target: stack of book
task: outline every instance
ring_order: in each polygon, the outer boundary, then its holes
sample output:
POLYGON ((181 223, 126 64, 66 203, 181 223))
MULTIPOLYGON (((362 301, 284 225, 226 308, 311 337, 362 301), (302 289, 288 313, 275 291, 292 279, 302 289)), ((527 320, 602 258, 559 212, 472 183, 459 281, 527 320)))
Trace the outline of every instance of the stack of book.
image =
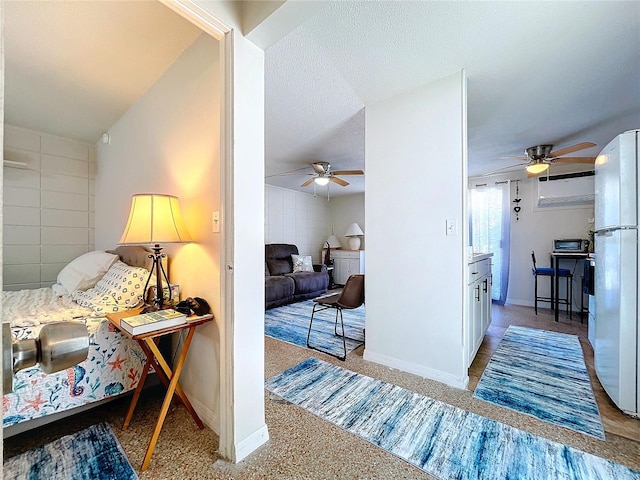
POLYGON ((186 323, 186 315, 175 310, 171 309, 167 309, 138 315, 121 318, 120 323, 120 327, 133 335, 136 335, 181 325, 186 323))

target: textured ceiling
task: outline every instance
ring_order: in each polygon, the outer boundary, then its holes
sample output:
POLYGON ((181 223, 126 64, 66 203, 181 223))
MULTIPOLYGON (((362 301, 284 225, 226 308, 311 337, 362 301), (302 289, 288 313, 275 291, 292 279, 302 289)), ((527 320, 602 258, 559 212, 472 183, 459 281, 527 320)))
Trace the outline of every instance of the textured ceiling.
MULTIPOLYGON (((313 187, 301 188, 313 161, 329 161, 334 169, 366 169, 364 158, 366 106, 464 69, 468 79, 468 126, 469 174, 476 175, 512 164, 501 155, 520 155, 526 147, 549 142, 559 148, 588 140, 598 145, 579 154, 594 155, 619 132, 640 127, 640 2, 524 2, 330 1, 265 51, 266 182, 313 193, 313 187), (303 175, 276 175, 294 171, 303 175)), ((87 141, 96 141, 193 41, 201 31, 158 2, 15 2, 4 2, 6 71, 5 88, 5 122, 87 141)), ((350 176, 348 188, 330 184, 331 196, 364 191, 363 176, 350 176)), ((426 168, 437 172, 439 158, 427 158, 426 168)), ((389 167, 398 167, 397 160, 389 158, 389 167)), ((326 194, 326 187, 317 187, 317 194, 326 194)), ((417 173, 408 171, 408 181, 417 173)))
MULTIPOLYGON (((639 2, 371 2, 332 2, 266 51, 266 163, 267 183, 297 189, 305 177, 273 175, 305 167, 314 160, 328 161, 337 169, 366 169, 364 162, 364 122, 363 107, 464 69, 468 79, 468 138, 470 175, 476 175, 510 165, 513 161, 497 158, 503 155, 521 155, 526 147, 549 142, 558 148, 589 140, 598 146, 579 153, 592 156, 621 131, 640 127, 640 6, 639 2)), ((363 182, 357 181, 347 188, 332 186, 333 194, 362 192, 363 182)), ((436 172, 439 159, 431 159, 436 172)), ((416 172, 407 172, 408 180, 416 172)))
POLYGON ((10 124, 84 141, 95 142, 162 74, 195 39, 202 32, 159 2, 137 2, 15 1, 4 2, 5 72, 5 122, 10 124))

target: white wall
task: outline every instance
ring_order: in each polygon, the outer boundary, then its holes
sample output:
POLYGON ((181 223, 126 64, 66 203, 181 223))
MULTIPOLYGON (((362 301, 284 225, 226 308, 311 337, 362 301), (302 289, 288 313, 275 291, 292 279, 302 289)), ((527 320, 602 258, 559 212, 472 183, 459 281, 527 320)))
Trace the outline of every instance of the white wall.
POLYGON ((321 252, 323 244, 330 233, 330 206, 333 206, 333 198, 330 202, 324 197, 273 186, 265 185, 265 213, 264 217, 265 229, 265 243, 284 243, 297 245, 300 255, 311 255, 314 263, 321 263, 321 252))
POLYGON ((427 85, 367 107, 366 136, 366 211, 367 265, 366 298, 367 306, 365 359, 384 364, 464 388, 469 380, 464 362, 463 339, 466 291, 465 256, 466 234, 463 222, 466 217, 466 80, 463 71, 427 85), (406 171, 423 172, 425 165, 437 165, 437 181, 417 174, 407 181, 406 171), (458 235, 446 237, 446 219, 456 220, 458 227, 458 235), (387 168, 389 158, 394 158, 394 169, 387 168))
MULTIPOLYGON (((199 296, 208 299, 218 323, 222 320, 220 312, 220 235, 212 233, 211 212, 221 208, 220 189, 219 126, 221 85, 217 41, 204 34, 193 43, 149 90, 109 129, 111 144, 98 144, 96 188, 96 247, 112 248, 118 240, 127 221, 131 194, 144 192, 173 194, 179 197, 186 224, 194 240, 192 244, 163 246, 168 255, 170 281, 181 285, 181 296, 199 296)), ((180 383, 205 423, 215 430, 219 429, 219 358, 220 342, 217 322, 213 322, 197 329, 180 383)))
POLYGON ((348 249, 348 237, 343 236, 349 225, 355 222, 360 226, 365 235, 360 237, 361 241, 360 250, 366 250, 366 240, 367 232, 365 222, 365 193, 347 195, 336 197, 331 199, 331 223, 334 233, 341 243, 343 248, 348 249))
POLYGON ((4 159, 27 164, 27 169, 4 166, 4 256, 3 271, 5 290, 15 290, 45 287, 56 283, 57 274, 70 261, 94 248, 94 200, 95 148, 90 144, 9 125, 5 125, 4 159))
MULTIPOLYGON (((553 239, 572 238, 588 239, 588 230, 594 227, 588 223, 594 216, 594 204, 579 206, 553 207, 536 207, 537 179, 528 179, 520 182, 521 211, 517 222, 513 210, 511 218, 511 249, 508 296, 507 303, 534 306, 534 279, 531 273, 531 250, 535 251, 538 266, 550 266, 549 254, 552 250, 553 239)), ((562 260, 561 267, 574 271, 573 303, 574 310, 578 311, 580 307, 580 291, 583 268, 582 261, 562 260)), ((549 296, 549 281, 542 279, 538 284, 539 295, 549 296)), ((511 196, 515 198, 515 183, 512 183, 511 196)), ((538 307, 549 308, 549 303, 542 303, 538 307)), ((561 281, 561 293, 565 291, 561 281)))
MULTIPOLYGON (((470 187, 475 183, 485 184, 511 178, 511 192, 510 265, 507 304, 534 306, 534 279, 531 272, 532 265, 531 250, 535 251, 538 266, 546 267, 550 266, 549 254, 552 249, 552 240, 560 238, 579 238, 588 239, 588 230, 594 227, 589 222, 594 216, 594 203, 575 206, 537 207, 537 179, 515 174, 469 179, 470 187), (517 186, 519 190, 520 206, 519 221, 513 209, 517 186)), ((581 280, 583 271, 582 261, 562 260, 561 267, 574 270, 573 297, 573 310, 580 311, 581 280)), ((541 278, 538 286, 539 296, 550 296, 550 283, 548 279, 541 278)), ((539 308, 550 308, 549 303, 539 303, 539 308)), ((564 282, 560 282, 561 294, 564 295, 564 282)))
POLYGON ((226 396, 223 391, 224 404, 220 415, 226 418, 226 425, 220 434, 221 454, 238 462, 268 440, 268 430, 265 422, 264 373, 264 247, 265 241, 264 226, 264 52, 245 38, 237 34, 234 38, 233 63, 234 72, 233 95, 233 137, 234 141, 232 161, 232 190, 233 233, 232 256, 227 259, 233 261, 233 271, 228 274, 228 281, 233 283, 233 318, 225 322, 225 359, 226 376, 224 388, 231 390, 226 396))

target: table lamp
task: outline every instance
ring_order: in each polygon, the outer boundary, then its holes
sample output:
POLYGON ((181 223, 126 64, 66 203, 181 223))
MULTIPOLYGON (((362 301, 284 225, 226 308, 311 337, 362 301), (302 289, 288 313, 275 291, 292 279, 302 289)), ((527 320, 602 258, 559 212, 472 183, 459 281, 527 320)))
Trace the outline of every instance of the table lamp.
POLYGON ((361 242, 359 236, 364 234, 364 233, 357 223, 352 223, 348 228, 344 235, 345 237, 349 237, 348 243, 351 250, 359 250, 361 242))
POLYGON ((335 235, 331 234, 324 243, 327 245, 327 249, 325 257, 325 265, 330 265, 332 264, 331 257, 331 248, 341 248, 341 244, 337 237, 335 235))
POLYGON ((153 262, 152 268, 144 290, 145 293, 149 282, 155 271, 156 279, 156 290, 153 305, 157 309, 162 309, 164 302, 164 296, 162 286, 162 276, 166 280, 169 292, 169 300, 171 300, 171 286, 161 260, 166 257, 166 253, 162 253, 160 243, 184 243, 192 241, 183 219, 178 198, 172 195, 158 194, 133 194, 129 218, 119 244, 154 244, 152 248, 154 253, 149 255, 153 262))

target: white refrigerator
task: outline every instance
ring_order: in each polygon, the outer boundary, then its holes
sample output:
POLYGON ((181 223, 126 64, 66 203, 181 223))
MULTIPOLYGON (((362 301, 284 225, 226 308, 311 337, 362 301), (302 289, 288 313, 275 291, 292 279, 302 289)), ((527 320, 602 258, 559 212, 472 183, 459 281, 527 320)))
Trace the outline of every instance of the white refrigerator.
POLYGON ((640 267, 638 219, 640 211, 640 179, 638 157, 640 130, 632 130, 619 135, 607 145, 596 159, 595 170, 595 291, 596 299, 594 352, 596 373, 606 392, 616 405, 627 414, 638 417, 640 402, 640 330, 638 318, 640 311, 640 267))

